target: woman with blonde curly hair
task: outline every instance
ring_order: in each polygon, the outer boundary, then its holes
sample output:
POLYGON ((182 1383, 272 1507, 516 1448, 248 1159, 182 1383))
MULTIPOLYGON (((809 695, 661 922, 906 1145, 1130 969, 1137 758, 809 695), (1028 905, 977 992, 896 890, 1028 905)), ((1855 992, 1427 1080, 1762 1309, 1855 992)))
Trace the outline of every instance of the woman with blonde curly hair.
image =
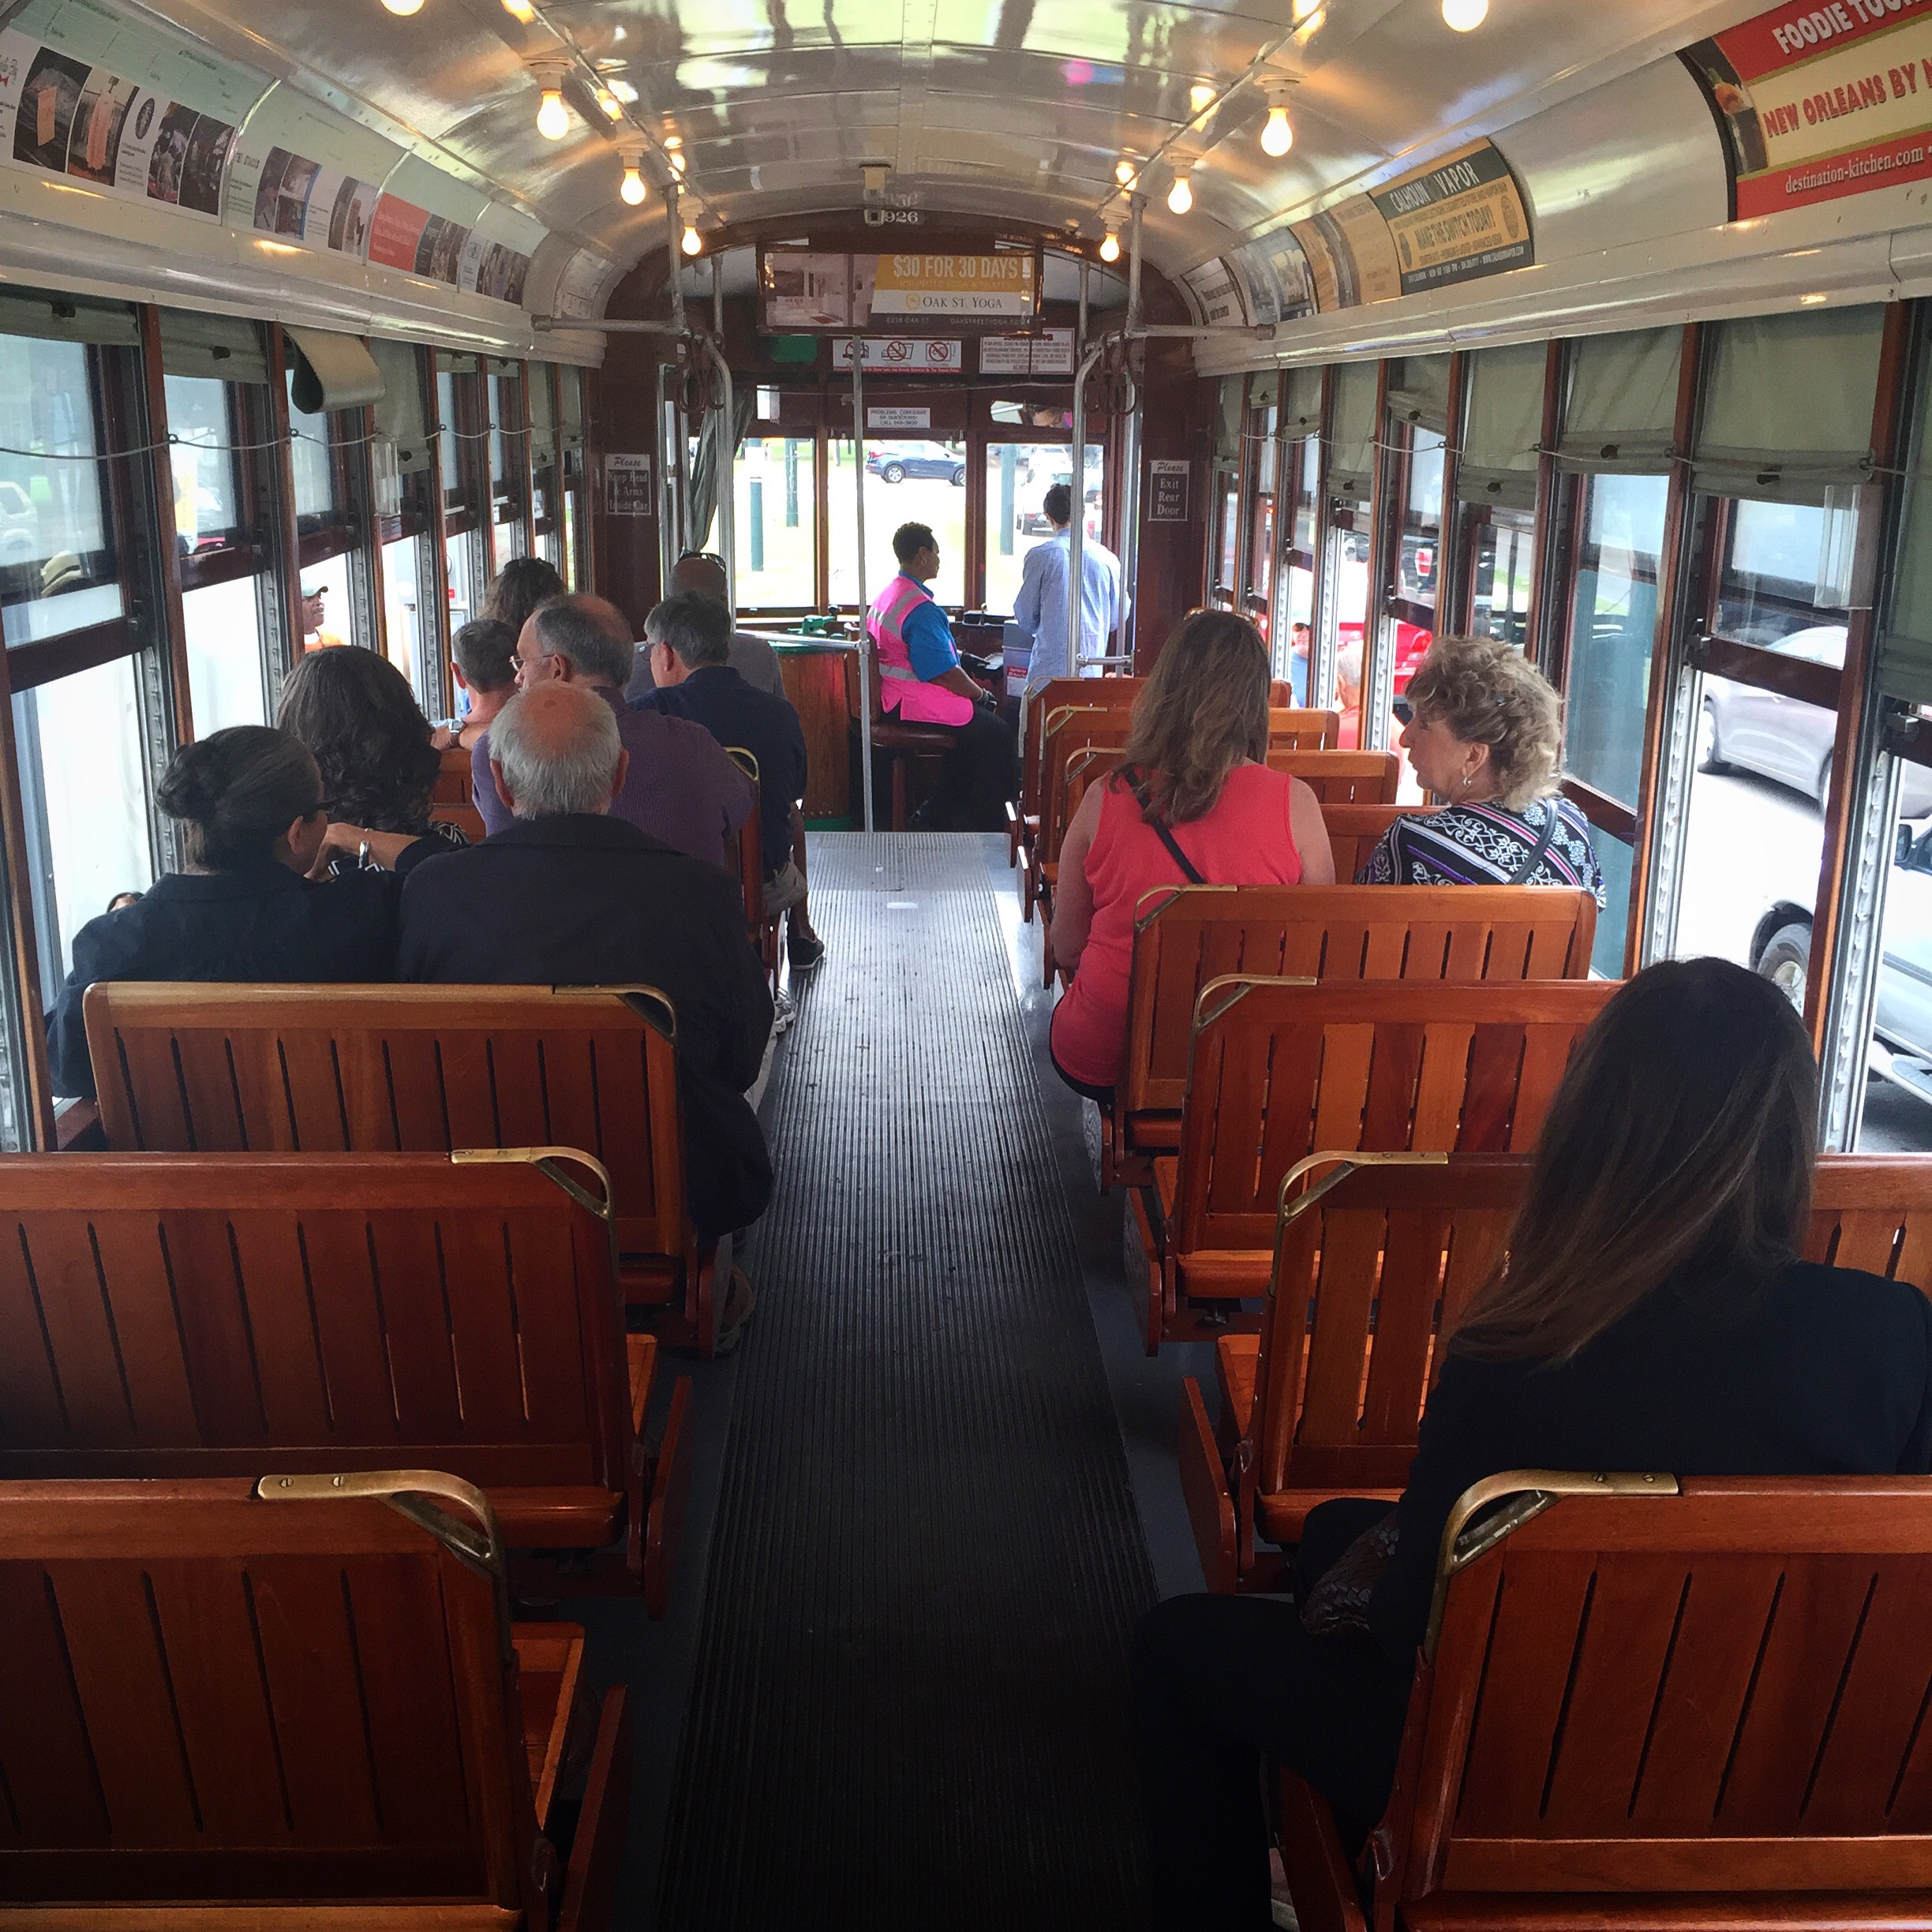
POLYGON ((1441 811, 1398 819, 1377 844, 1358 875, 1362 884, 1523 884, 1586 887, 1604 903, 1603 877, 1582 814, 1559 792, 1562 707, 1555 690, 1519 652, 1496 638, 1452 637, 1437 638, 1395 708, 1404 724, 1400 739, 1421 785, 1447 803, 1441 811))
POLYGON ((1089 787, 1062 842, 1051 935, 1056 957, 1074 976, 1054 1017, 1050 1045, 1056 1068, 1074 1089, 1096 1099, 1111 1091, 1126 1042, 1129 978, 1136 905, 1144 893, 1187 884, 1259 885, 1334 882, 1333 857, 1319 803, 1308 784, 1267 767, 1270 658, 1255 626, 1231 612, 1195 611, 1170 638, 1136 702, 1121 764, 1103 782, 1089 787))

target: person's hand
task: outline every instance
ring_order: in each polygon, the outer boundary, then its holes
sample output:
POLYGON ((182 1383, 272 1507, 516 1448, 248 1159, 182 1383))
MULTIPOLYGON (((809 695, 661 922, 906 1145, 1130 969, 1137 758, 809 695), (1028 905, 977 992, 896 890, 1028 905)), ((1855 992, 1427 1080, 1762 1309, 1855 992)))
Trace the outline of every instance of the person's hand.
POLYGON ((358 856, 368 835, 365 829, 356 826, 332 822, 328 826, 316 861, 307 876, 313 879, 326 879, 335 859, 340 855, 358 856))
POLYGON ((453 729, 447 722, 437 724, 432 729, 431 741, 432 747, 440 753, 445 752, 455 747, 459 741, 460 736, 459 730, 453 729))

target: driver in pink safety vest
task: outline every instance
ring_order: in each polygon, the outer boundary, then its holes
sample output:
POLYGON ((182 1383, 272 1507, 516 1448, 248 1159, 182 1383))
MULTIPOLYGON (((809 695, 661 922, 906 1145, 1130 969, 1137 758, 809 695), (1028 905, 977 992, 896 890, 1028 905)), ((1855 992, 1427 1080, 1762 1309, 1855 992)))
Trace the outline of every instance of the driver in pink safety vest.
POLYGON ((1018 796, 1017 742, 1012 726, 999 713, 997 698, 975 683, 962 668, 944 612, 925 586, 940 570, 940 553, 930 527, 908 522, 895 533, 893 543, 900 573, 882 589, 867 615, 867 628, 875 645, 882 708, 904 721, 946 727, 956 738, 931 796, 913 817, 916 829, 997 831, 1004 829, 1005 804, 1018 796))

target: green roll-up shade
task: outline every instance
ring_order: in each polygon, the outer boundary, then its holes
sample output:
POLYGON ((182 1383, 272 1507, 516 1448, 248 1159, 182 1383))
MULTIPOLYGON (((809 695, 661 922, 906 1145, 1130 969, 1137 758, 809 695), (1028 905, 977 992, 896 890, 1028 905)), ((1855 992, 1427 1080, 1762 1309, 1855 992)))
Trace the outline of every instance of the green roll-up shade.
POLYGON ((1324 370, 1320 367, 1297 366, 1282 372, 1281 418, 1285 432, 1291 437, 1317 435, 1320 432, 1324 370))
POLYGON ((585 443, 581 370, 567 365, 560 369, 560 417, 564 444, 566 449, 581 449, 585 443))
POLYGON ((431 469, 435 462, 435 450, 429 434, 424 403, 421 351, 413 344, 378 339, 370 342, 370 353, 383 378, 383 395, 376 406, 376 434, 394 445, 399 474, 407 474, 431 469))
POLYGON ((266 384, 269 376, 261 325, 244 319, 183 311, 163 310, 159 319, 163 367, 167 375, 212 379, 244 384, 266 384))
POLYGON ((1391 368, 1388 401, 1389 414, 1395 421, 1413 423, 1441 435, 1447 433, 1448 393, 1451 358, 1447 354, 1405 358, 1391 368))
POLYGON ((530 399, 532 430, 537 445, 537 457, 541 462, 553 439, 555 420, 551 384, 552 369, 549 364, 532 362, 530 366, 530 399))
POLYGON ((285 326, 284 333, 292 381, 291 399, 296 409, 307 414, 366 406, 380 400, 384 388, 383 376, 363 339, 354 336, 301 327, 285 326))
POLYGON ((1249 408, 1264 408, 1277 406, 1279 398, 1280 378, 1279 371, 1269 370, 1255 374, 1250 380, 1248 401, 1249 408))
POLYGON ((1345 501, 1368 501, 1372 486, 1380 365, 1375 362, 1357 362, 1342 365, 1335 371, 1335 400, 1327 487, 1331 497, 1345 501))
POLYGON ((1215 451, 1217 456, 1239 458, 1245 377, 1236 376, 1222 378, 1218 388, 1215 451))
POLYGON ((1542 422, 1547 349, 1544 344, 1530 343, 1481 350, 1471 354, 1465 370, 1468 398, 1464 438, 1457 475, 1457 492, 1460 500, 1526 511, 1534 508, 1542 422))
POLYGON ((1563 429, 1559 444, 1559 462, 1567 471, 1589 474, 1652 474, 1666 468, 1672 457, 1683 332, 1680 327, 1667 328, 1586 338, 1574 346, 1563 429))
POLYGON ((0 293, 0 335, 54 339, 105 346, 137 346, 140 337, 135 310, 130 305, 93 301, 80 298, 38 294, 24 291, 0 293))
POLYGON ((1705 402, 1694 453, 1695 488, 1712 494, 1822 504, 1827 489, 1866 481, 1875 463, 1870 444, 1884 312, 1879 305, 1811 309, 1716 323, 1705 385, 1705 402))

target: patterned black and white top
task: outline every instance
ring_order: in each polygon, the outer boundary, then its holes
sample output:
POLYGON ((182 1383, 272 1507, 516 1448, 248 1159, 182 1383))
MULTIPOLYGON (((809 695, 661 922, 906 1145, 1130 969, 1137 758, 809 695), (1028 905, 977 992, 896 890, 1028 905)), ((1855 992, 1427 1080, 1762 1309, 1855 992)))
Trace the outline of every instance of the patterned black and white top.
POLYGON ((1541 837, 1548 811, 1556 811, 1557 825, 1541 860, 1524 882, 1531 885, 1586 887, 1603 908, 1606 897, 1603 875, 1589 837, 1588 823, 1575 804, 1559 795, 1513 811, 1495 803, 1453 805, 1437 812, 1399 818, 1378 842, 1357 875, 1357 882, 1368 884, 1450 885, 1507 883, 1541 837))

